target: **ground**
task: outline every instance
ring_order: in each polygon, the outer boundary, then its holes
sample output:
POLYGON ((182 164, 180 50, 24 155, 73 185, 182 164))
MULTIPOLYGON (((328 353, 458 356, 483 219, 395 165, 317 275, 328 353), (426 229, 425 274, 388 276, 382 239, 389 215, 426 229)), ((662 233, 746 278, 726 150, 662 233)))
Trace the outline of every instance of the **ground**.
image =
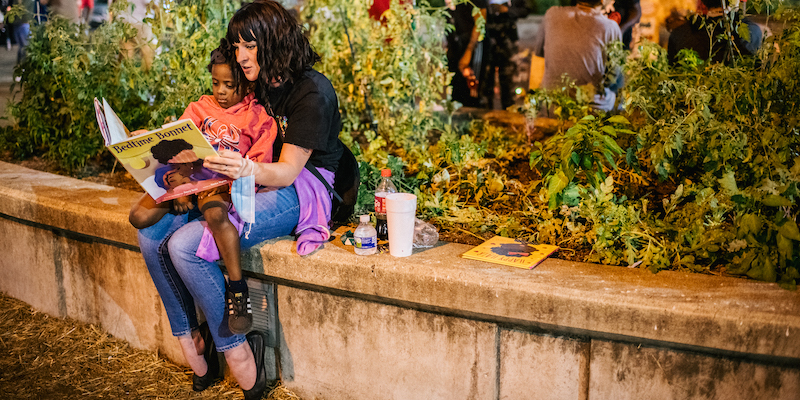
MULTIPOLYGON (((0 391, 4 400, 32 399, 64 400, 73 398, 95 399, 243 399, 242 392, 230 377, 200 393, 191 390, 191 370, 162 359, 155 353, 131 348, 127 342, 114 338, 97 326, 68 319, 55 318, 35 310, 25 303, 0 293, 0 391)), ((270 393, 266 400, 300 400, 281 385, 270 393)))

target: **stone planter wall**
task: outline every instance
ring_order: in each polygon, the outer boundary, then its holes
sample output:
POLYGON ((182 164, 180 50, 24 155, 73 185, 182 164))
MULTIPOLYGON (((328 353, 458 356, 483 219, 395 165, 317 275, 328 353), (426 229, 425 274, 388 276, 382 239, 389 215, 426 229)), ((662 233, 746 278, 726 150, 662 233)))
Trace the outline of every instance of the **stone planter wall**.
MULTIPOLYGON (((739 279, 669 272, 654 275, 646 271, 549 259, 532 271, 461 259, 468 246, 444 243, 400 260, 387 255, 359 257, 337 240, 305 258, 296 255, 291 237, 275 239, 248 253, 246 261, 259 329, 268 329, 278 351, 268 356, 273 377, 281 376, 287 386, 306 399, 754 399, 797 399, 800 394, 800 295, 769 284, 739 279)), ((177 342, 172 338, 164 311, 139 253, 134 230, 127 222, 127 210, 139 194, 0 163, 0 252, 0 290, 50 314, 93 323, 139 348, 157 351, 182 362, 177 342)))

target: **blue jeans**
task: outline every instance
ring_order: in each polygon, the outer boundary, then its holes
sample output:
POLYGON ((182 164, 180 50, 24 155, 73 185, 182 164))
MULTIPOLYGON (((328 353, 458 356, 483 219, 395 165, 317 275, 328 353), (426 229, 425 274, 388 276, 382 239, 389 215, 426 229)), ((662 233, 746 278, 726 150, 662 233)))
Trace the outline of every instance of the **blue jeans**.
POLYGON ((30 23, 23 23, 16 26, 16 23, 13 27, 13 33, 15 41, 18 45, 17 60, 17 64, 21 64, 24 60, 26 56, 26 49, 28 45, 30 34, 30 23))
MULTIPOLYGON (((218 350, 226 351, 239 345, 245 341, 245 336, 230 333, 225 316, 225 279, 217 263, 206 261, 195 255, 203 233, 202 216, 199 212, 194 211, 183 215, 166 214, 157 224, 138 231, 139 245, 149 272, 164 304, 174 336, 186 335, 198 326, 195 304, 201 309, 206 319, 218 350)), ((293 185, 279 190, 256 194, 255 211, 256 222, 252 227, 248 239, 240 238, 241 249, 247 249, 266 240, 290 234, 297 224, 299 216, 299 206, 297 194, 293 185)))

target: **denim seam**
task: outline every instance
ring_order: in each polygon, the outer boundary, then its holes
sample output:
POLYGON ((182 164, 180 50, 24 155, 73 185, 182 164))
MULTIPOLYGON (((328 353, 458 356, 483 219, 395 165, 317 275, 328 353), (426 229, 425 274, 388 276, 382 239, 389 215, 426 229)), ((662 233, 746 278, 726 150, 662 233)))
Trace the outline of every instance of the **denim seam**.
POLYGON ((169 239, 172 235, 169 235, 166 239, 159 244, 158 252, 159 264, 171 288, 181 307, 184 311, 181 316, 183 320, 183 325, 187 326, 189 330, 180 332, 173 332, 174 337, 186 334, 190 332, 192 327, 189 324, 188 314, 187 312, 188 308, 184 299, 179 290, 178 290, 172 275, 166 266, 164 248, 166 246, 169 239))

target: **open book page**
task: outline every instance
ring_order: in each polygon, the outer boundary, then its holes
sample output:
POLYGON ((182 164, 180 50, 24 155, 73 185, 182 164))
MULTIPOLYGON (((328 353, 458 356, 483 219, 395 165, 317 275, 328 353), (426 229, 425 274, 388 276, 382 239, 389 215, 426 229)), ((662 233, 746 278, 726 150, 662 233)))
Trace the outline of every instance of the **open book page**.
MULTIPOLYGON (((104 98, 103 99, 103 113, 108 132, 108 136, 106 145, 116 144, 125 140, 129 137, 129 131, 122 122, 104 98)), ((100 121, 99 115, 97 120, 100 121)))
POLYGON ((97 109, 98 123, 106 141, 108 150, 118 159, 120 163, 157 203, 193 194, 230 183, 231 179, 226 176, 218 174, 205 168, 202 163, 206 156, 217 155, 214 148, 191 120, 187 119, 174 122, 157 129, 131 137, 122 122, 104 99, 102 110, 97 109))
POLYGON ((110 143, 111 145, 109 128, 108 128, 102 104, 100 102, 97 98, 94 98, 94 103, 96 114, 96 118, 98 122, 99 128, 104 139, 104 142, 107 147, 110 143))

